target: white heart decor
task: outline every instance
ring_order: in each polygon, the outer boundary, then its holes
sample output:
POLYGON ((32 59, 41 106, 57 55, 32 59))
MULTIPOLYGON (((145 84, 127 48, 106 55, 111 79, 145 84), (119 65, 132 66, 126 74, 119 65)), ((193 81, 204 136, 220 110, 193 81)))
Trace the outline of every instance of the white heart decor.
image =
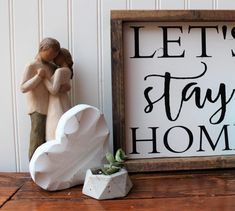
POLYGON ((49 190, 51 191, 65 189, 79 184, 83 184, 85 178, 86 170, 92 168, 103 165, 105 155, 108 150, 108 138, 109 132, 104 117, 97 108, 87 105, 78 105, 65 112, 59 121, 56 131, 56 140, 49 141, 37 148, 30 162, 29 167, 30 174, 35 183, 45 190, 49 190))

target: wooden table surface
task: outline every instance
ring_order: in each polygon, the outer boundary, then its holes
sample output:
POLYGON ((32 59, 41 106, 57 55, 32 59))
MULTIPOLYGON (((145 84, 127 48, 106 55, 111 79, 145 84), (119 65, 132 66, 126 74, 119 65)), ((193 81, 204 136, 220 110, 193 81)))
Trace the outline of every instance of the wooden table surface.
POLYGON ((166 210, 172 211, 177 210, 191 210, 189 211, 197 210, 204 211, 208 210, 213 211, 224 211, 228 210, 235 211, 235 169, 225 170, 222 170, 197 172, 169 172, 157 173, 135 174, 131 174, 131 179, 134 185, 127 197, 119 199, 98 201, 82 194, 81 192, 82 186, 78 186, 61 191, 49 192, 43 190, 33 183, 28 173, 0 173, 0 204, 1 210, 29 211, 38 210, 44 211, 51 210, 55 210, 64 211, 62 210, 100 211, 104 210, 115 211, 121 210, 122 211, 142 211, 147 210, 151 211, 166 210))

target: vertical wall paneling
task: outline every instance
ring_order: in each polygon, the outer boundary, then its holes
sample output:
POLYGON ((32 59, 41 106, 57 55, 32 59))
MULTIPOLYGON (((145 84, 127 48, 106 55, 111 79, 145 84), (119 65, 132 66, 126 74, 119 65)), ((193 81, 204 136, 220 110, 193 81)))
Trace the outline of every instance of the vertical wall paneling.
POLYGON ((155 9, 161 9, 161 0, 155 0, 155 9))
POLYGON ((62 47, 68 48, 68 17, 67 4, 67 0, 59 0, 61 1, 55 0, 43 0, 42 3, 43 12, 42 10, 43 18, 42 17, 43 22, 43 37, 53 37, 55 38, 60 42, 62 47))
POLYGON ((129 10, 131 9, 131 0, 126 0, 126 9, 129 10))
POLYGON ((233 0, 216 0, 218 7, 218 9, 227 9, 232 10, 233 9, 234 11, 235 7, 235 1, 233 0))
POLYGON ((216 9, 218 9, 218 0, 213 0, 212 4, 213 2, 213 7, 211 8, 216 9))
POLYGON ((205 0, 201 1, 195 0, 190 0, 189 10, 190 9, 212 9, 214 4, 214 2, 213 4, 214 0, 205 0))
POLYGON ((67 28, 68 44, 67 43, 68 48, 70 51, 71 52, 73 51, 73 47, 72 45, 73 41, 72 30, 72 2, 71 0, 67 0, 67 28))
POLYGON ((14 144, 16 163, 16 171, 20 171, 21 160, 20 157, 20 149, 18 127, 18 118, 17 113, 18 115, 17 109, 16 90, 16 57, 15 38, 16 25, 15 18, 15 2, 12 0, 8 2, 10 3, 9 4, 10 30, 10 53, 11 73, 11 89, 12 105, 13 125, 13 130, 14 144))
POLYGON ((189 7, 190 1, 191 0, 184 0, 184 9, 189 9, 190 5, 189 7))
POLYGON ((147 0, 149 1, 143 0, 131 0, 130 3, 131 9, 137 9, 146 10, 144 9, 154 10, 156 7, 156 1, 154 0, 147 0))
POLYGON ((43 11, 42 0, 37 0, 38 2, 38 44, 43 38, 43 11))
POLYGON ((161 9, 184 9, 185 7, 185 0, 161 0, 161 9))
POLYGON ((102 42, 102 63, 104 83, 104 105, 103 110, 108 126, 109 124, 110 134, 110 149, 111 151, 113 147, 112 142, 112 90, 111 83, 112 85, 111 78, 111 43, 110 36, 110 12, 111 10, 126 9, 128 5, 126 0, 102 0, 101 2, 102 14, 101 20, 102 42))
POLYGON ((18 140, 19 155, 20 171, 28 171, 28 146, 29 142, 30 120, 27 114, 27 109, 25 97, 20 91, 20 87, 19 87, 22 77, 24 69, 26 64, 33 60, 37 52, 38 44, 38 34, 39 36, 38 27, 38 1, 23 0, 24 6, 22 6, 22 1, 14 0, 14 35, 13 39, 15 55, 14 57, 15 63, 14 74, 15 72, 15 85, 13 88, 16 94, 15 98, 15 109, 17 113, 15 120, 17 123, 16 140, 18 140))
MULTIPOLYGON (((73 30, 72 23, 73 19, 72 16, 73 18, 72 7, 73 7, 72 0, 67 0, 67 12, 68 16, 67 21, 68 40, 68 49, 71 53, 73 58, 73 30)), ((74 90, 75 84, 75 80, 72 80, 72 88, 70 92, 70 97, 72 105, 75 105, 75 94, 74 90)), ((74 76, 76 73, 76 71, 74 71, 74 76)))
POLYGON ((103 34, 101 28, 102 30, 101 15, 102 15, 101 0, 97 0, 97 53, 98 71, 98 80, 99 92, 98 90, 99 103, 98 105, 101 111, 103 112, 104 92, 103 79, 102 59, 102 38, 103 34))
POLYGON ((92 0, 82 1, 78 1, 74 0, 73 3, 73 36, 74 40, 73 44, 74 54, 74 70, 78 73, 74 76, 75 84, 74 91, 76 95, 76 102, 89 104, 95 106, 99 106, 99 100, 98 93, 99 89, 98 72, 98 60, 97 51, 98 53, 97 44, 98 37, 97 32, 97 1, 92 0))
POLYGON ((17 171, 16 162, 16 158, 14 138, 14 123, 12 91, 12 83, 15 83, 12 79, 12 45, 11 41, 12 27, 12 3, 8 0, 2 0, 0 3, 0 16, 1 36, 0 43, 1 49, 0 53, 2 73, 2 77, 0 77, 0 86, 2 91, 0 93, 1 104, 0 117, 1 115, 0 122, 0 171, 17 171))
POLYGON ((25 96, 20 91, 19 87, 25 66, 28 62, 32 61, 36 54, 40 40, 45 37, 49 36, 54 37, 59 40, 62 46, 68 48, 72 53, 74 60, 74 78, 72 84, 71 96, 73 105, 80 103, 84 103, 96 106, 102 110, 104 114, 110 130, 110 150, 112 150, 112 101, 111 60, 110 25, 110 11, 116 9, 207 9, 235 9, 235 0, 85 0, 24 0, 20 1, 16 0, 0 0, 0 16, 1 34, 0 45, 3 49, 0 53, 3 75, 0 79, 0 83, 1 89, 5 91, 0 94, 1 101, 0 120, 0 171, 28 171, 28 150, 30 127, 30 119, 27 113, 27 106, 25 96))
POLYGON ((17 111, 16 92, 16 62, 15 58, 16 54, 15 47, 15 22, 14 17, 15 5, 13 0, 9 1, 9 21, 10 25, 9 29, 10 37, 10 46, 9 44, 10 50, 10 62, 11 82, 11 91, 12 107, 11 105, 12 111, 13 123, 12 127, 13 131, 14 145, 15 156, 16 162, 16 171, 18 171, 20 170, 19 141, 17 119, 17 111))

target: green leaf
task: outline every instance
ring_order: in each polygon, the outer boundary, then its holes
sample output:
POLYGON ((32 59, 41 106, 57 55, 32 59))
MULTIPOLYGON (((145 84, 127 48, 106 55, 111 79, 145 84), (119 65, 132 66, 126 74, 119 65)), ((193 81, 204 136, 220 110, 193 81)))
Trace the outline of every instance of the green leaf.
POLYGON ((115 162, 115 159, 112 153, 108 152, 106 155, 106 157, 107 161, 111 164, 115 162))
POLYGON ((126 156, 124 151, 122 149, 118 149, 115 156, 116 161, 120 162, 124 162, 127 158, 127 156, 126 156))
POLYGON ((124 162, 117 162, 117 161, 113 163, 112 166, 122 168, 124 166, 124 162))
POLYGON ((118 172, 121 168, 112 167, 110 168, 106 168, 102 169, 103 174, 108 175, 114 174, 114 173, 118 172))

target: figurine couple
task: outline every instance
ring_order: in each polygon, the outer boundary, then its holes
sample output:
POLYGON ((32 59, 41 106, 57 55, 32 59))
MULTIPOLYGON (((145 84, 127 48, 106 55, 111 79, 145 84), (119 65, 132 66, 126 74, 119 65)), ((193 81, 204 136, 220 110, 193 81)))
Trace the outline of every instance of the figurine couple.
POLYGON ((29 150, 29 160, 30 160, 34 152, 39 146, 47 141, 55 139, 55 131, 59 120, 63 113, 71 108, 68 92, 71 88, 70 84, 70 80, 73 76, 73 71, 72 67, 73 63, 71 55, 68 50, 60 47, 60 43, 56 40, 52 38, 45 38, 40 43, 38 53, 34 61, 27 66, 23 76, 23 79, 21 85, 21 92, 26 93, 26 97, 28 106, 28 110, 31 120, 31 126, 29 150))

